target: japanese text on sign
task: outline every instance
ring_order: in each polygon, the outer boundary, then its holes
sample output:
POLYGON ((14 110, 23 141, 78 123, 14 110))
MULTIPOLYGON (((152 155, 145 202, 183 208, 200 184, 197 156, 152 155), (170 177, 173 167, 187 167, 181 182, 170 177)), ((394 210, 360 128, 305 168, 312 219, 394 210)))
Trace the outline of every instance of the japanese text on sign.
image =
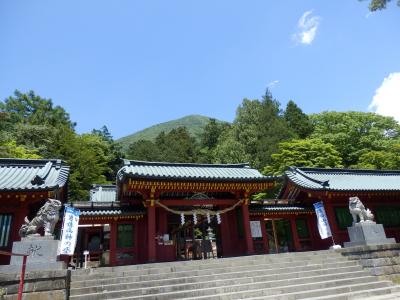
POLYGON ((61 239, 60 254, 65 255, 73 255, 74 253, 78 232, 78 228, 80 211, 72 207, 66 207, 64 215, 63 226, 62 238, 61 239))

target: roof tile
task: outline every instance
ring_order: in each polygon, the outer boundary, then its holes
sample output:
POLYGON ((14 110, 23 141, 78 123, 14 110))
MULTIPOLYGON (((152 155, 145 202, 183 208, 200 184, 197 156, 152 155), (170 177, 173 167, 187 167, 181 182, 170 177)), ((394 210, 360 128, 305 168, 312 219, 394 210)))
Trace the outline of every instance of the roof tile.
POLYGON ((263 181, 276 179, 277 178, 264 176, 257 170, 252 168, 247 164, 203 164, 181 163, 150 162, 136 161, 131 161, 125 160, 125 164, 119 171, 117 177, 119 181, 125 176, 133 178, 170 179, 193 180, 205 180, 210 179, 224 181, 241 181, 258 180, 263 181))
POLYGON ((24 190, 47 190, 64 186, 67 181, 69 173, 69 167, 63 161, 59 160, 26 159, 2 159, 0 161, 0 190, 7 190, 11 191, 24 190))
POLYGON ((378 170, 337 169, 305 168, 291 168, 285 172, 288 179, 298 186, 313 190, 354 191, 400 191, 400 171, 378 170))

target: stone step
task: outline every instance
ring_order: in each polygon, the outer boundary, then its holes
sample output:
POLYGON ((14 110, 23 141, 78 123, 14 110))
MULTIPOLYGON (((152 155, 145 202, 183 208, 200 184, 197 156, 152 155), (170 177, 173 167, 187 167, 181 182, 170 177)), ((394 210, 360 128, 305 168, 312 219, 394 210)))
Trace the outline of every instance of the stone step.
POLYGON ((252 290, 239 293, 228 293, 216 295, 212 297, 200 297, 184 298, 185 300, 204 299, 216 300, 219 299, 250 299, 283 300, 308 299, 306 300, 323 297, 328 297, 352 291, 364 291, 368 289, 372 290, 383 289, 381 288, 388 289, 388 282, 374 282, 370 283, 344 284, 340 286, 327 287, 323 288, 312 288, 289 292, 285 291, 280 291, 280 292, 271 294, 271 292, 269 289, 265 290, 266 289, 252 290))
POLYGON ((338 259, 345 260, 347 259, 333 251, 325 251, 321 253, 315 252, 305 252, 282 254, 261 255, 227 258, 222 258, 202 260, 184 261, 160 263, 154 263, 124 266, 107 267, 87 269, 81 269, 75 270, 73 276, 83 276, 107 273, 125 273, 123 272, 158 270, 162 269, 179 270, 198 268, 209 268, 215 265, 235 266, 246 265, 254 265, 261 261, 269 262, 286 261, 312 260, 314 259, 318 260, 334 257, 338 259))
POLYGON ((238 283, 265 281, 275 281, 287 279, 295 279, 307 277, 314 277, 324 275, 333 275, 339 273, 345 276, 352 277, 356 275, 363 276, 370 275, 358 266, 340 267, 332 265, 332 268, 321 268, 321 266, 315 266, 309 270, 305 270, 304 268, 299 268, 296 270, 290 268, 284 272, 271 273, 271 271, 267 270, 260 271, 238 272, 227 273, 215 276, 211 275, 201 276, 184 277, 172 279, 141 281, 137 281, 97 284, 92 286, 76 288, 76 287, 71 288, 70 294, 73 295, 108 292, 112 291, 133 289, 148 288, 159 286, 199 284, 199 283, 216 282, 222 283, 227 280, 238 283))
POLYGON ((318 264, 326 262, 349 262, 346 258, 340 257, 331 256, 327 257, 302 257, 298 259, 278 259, 273 261, 267 260, 261 260, 247 261, 233 265, 215 262, 214 264, 197 265, 192 267, 188 266, 180 267, 170 267, 166 266, 161 268, 154 268, 138 270, 132 269, 134 270, 125 269, 121 272, 117 271, 111 272, 100 272, 90 273, 83 275, 78 275, 79 273, 72 272, 72 280, 76 281, 117 277, 146 275, 163 273, 184 272, 193 272, 194 270, 201 271, 206 270, 231 269, 244 270, 256 268, 261 264, 277 268, 281 268, 287 266, 303 266, 313 264, 318 264))
POLYGON ((143 276, 135 276, 117 277, 98 280, 91 280, 75 282, 70 283, 72 288, 82 288, 103 285, 136 282, 147 283, 155 285, 156 283, 165 282, 169 280, 183 280, 187 282, 195 282, 203 280, 212 280, 226 278, 237 277, 235 278, 250 276, 263 275, 284 276, 288 274, 300 274, 301 272, 320 271, 325 269, 328 270, 339 268, 343 270, 347 270, 349 272, 353 272, 362 270, 361 266, 350 262, 341 262, 337 263, 333 263, 315 264, 297 267, 293 266, 279 269, 268 269, 268 265, 260 265, 255 269, 243 271, 233 269, 232 271, 226 272, 212 272, 212 270, 197 272, 183 272, 162 274, 158 274, 143 276))
POLYGON ((187 266, 192 267, 198 265, 202 266, 208 264, 213 264, 215 260, 222 263, 224 262, 228 263, 243 262, 248 260, 252 261, 254 260, 258 261, 261 259, 289 259, 292 257, 300 258, 301 257, 324 256, 330 256, 343 257, 335 251, 331 250, 321 250, 319 251, 291 252, 282 253, 276 254, 265 254, 245 256, 230 257, 224 258, 202 260, 198 260, 176 261, 170 262, 152 263, 132 265, 120 266, 109 267, 105 267, 94 269, 82 269, 76 270, 77 273, 81 273, 85 274, 95 272, 104 272, 102 271, 110 272, 128 270, 136 270, 156 268, 161 268, 167 266, 170 268, 174 267, 187 266))
POLYGON ((358 272, 353 273, 339 273, 331 275, 324 275, 309 277, 304 277, 292 279, 252 282, 251 279, 243 283, 236 283, 235 280, 226 280, 220 283, 216 281, 197 284, 163 286, 151 288, 124 290, 71 296, 70 299, 86 299, 84 300, 125 298, 130 299, 175 299, 189 297, 194 297, 198 299, 201 297, 209 297, 223 293, 230 293, 238 300, 239 296, 255 290, 250 296, 258 296, 269 295, 302 291, 306 291, 312 289, 323 289, 336 286, 366 283, 376 284, 376 278, 372 276, 361 276, 358 272), (258 294, 261 290, 263 294, 258 294), (264 291, 268 291, 266 295, 264 291))
POLYGON ((78 281, 74 280, 71 283, 71 287, 75 288, 117 283, 136 282, 188 278, 195 277, 212 276, 216 277, 221 276, 229 276, 230 273, 237 274, 252 275, 250 274, 260 273, 277 274, 291 272, 297 272, 311 270, 315 270, 327 268, 332 268, 353 267, 360 271, 361 267, 355 262, 345 261, 339 262, 332 260, 327 260, 327 261, 316 263, 310 263, 306 261, 299 264, 294 265, 290 263, 285 263, 276 265, 272 264, 260 264, 256 266, 235 268, 236 267, 224 268, 219 268, 203 270, 197 270, 177 272, 171 272, 155 274, 126 276, 119 276, 115 275, 114 277, 95 279, 90 279, 78 281))
POLYGON ((374 296, 368 297, 368 300, 399 300, 400 298, 400 293, 398 290, 397 292, 393 292, 389 294, 378 296, 374 296))
POLYGON ((380 288, 360 290, 361 291, 353 291, 345 293, 340 293, 333 295, 309 298, 308 300, 339 300, 362 299, 374 300, 395 299, 400 299, 400 288, 396 286, 388 285, 390 286, 380 288))
MULTIPOLYGON (((244 297, 240 299, 255 300, 263 299, 270 300, 293 300, 297 299, 318 300, 342 300, 365 299, 371 300, 375 297, 381 296, 385 297, 392 294, 395 289, 389 281, 383 282, 376 282, 376 283, 348 285, 337 287, 328 288, 321 290, 310 290, 309 292, 291 293, 286 293, 278 295, 254 297, 244 297)), ((228 299, 232 299, 229 295, 225 295, 228 299)), ((190 300, 194 298, 186 298, 190 300)), ((221 298, 213 298, 216 299, 223 299, 221 298)))

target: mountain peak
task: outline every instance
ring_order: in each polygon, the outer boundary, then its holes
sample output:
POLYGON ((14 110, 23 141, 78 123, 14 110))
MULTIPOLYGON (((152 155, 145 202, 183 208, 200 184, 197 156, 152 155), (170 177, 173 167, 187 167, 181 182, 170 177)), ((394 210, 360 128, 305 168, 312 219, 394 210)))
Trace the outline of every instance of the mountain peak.
MULTIPOLYGON (((117 140, 122 146, 123 149, 127 149, 130 144, 142 139, 143 140, 149 140, 153 141, 161 132, 167 133, 176 128, 181 127, 186 127, 190 134, 197 139, 198 139, 211 118, 206 116, 193 114, 194 115, 189 115, 173 120, 157 124, 144 129, 129 135, 121 138, 117 140)), ((226 122, 224 121, 216 120, 219 122, 226 122)))

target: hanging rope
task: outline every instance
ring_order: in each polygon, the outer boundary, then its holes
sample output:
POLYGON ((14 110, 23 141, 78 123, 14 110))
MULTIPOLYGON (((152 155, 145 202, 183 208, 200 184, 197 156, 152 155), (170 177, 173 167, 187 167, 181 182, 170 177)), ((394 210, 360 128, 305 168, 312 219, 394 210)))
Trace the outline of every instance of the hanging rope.
POLYGON ((205 215, 209 214, 214 216, 219 214, 223 214, 230 211, 234 209, 244 201, 240 200, 233 205, 233 206, 226 208, 222 210, 216 211, 205 209, 196 209, 189 211, 184 211, 176 210, 172 209, 167 206, 156 200, 155 203, 166 210, 172 213, 180 215, 194 215, 192 214, 201 215, 205 215))

